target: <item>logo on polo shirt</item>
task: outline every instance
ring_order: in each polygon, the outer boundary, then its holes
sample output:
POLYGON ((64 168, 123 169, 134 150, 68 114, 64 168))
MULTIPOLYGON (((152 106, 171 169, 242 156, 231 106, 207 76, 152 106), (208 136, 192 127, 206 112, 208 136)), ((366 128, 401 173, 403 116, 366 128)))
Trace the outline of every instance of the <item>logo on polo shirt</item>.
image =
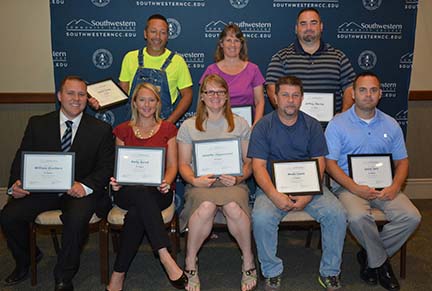
POLYGON ((239 26, 245 38, 266 39, 271 38, 271 34, 272 22, 249 22, 243 21, 235 22, 229 21, 231 22, 225 22, 221 20, 214 20, 210 22, 205 26, 205 35, 204 33, 205 38, 218 38, 220 34, 226 25, 233 23, 239 26))
POLYGON ((115 121, 115 117, 114 113, 110 110, 103 110, 105 111, 100 111, 95 114, 95 116, 96 118, 109 124, 110 124, 112 127, 115 121))
POLYGON ((358 58, 358 64, 362 70, 370 70, 374 68, 377 62, 377 57, 375 53, 373 51, 369 50, 366 50, 361 53, 360 54, 358 58))
POLYGON ((318 8, 316 9, 323 8, 339 8, 339 0, 314 1, 312 0, 273 0, 273 8, 318 8))
POLYGON ((411 69, 413 61, 413 53, 407 53, 403 55, 402 55, 400 59, 399 66, 400 69, 411 69))
POLYGON ((91 1, 95 6, 99 7, 103 7, 109 4, 110 2, 110 0, 91 0, 91 1))
POLYGON ((106 69, 110 67, 112 65, 113 61, 113 57, 110 51, 106 49, 100 48, 102 49, 97 49, 93 54, 92 59, 93 63, 97 68, 102 69, 106 69))
POLYGON ((176 52, 183 57, 187 64, 189 69, 204 69, 205 67, 205 53, 203 52, 176 52))
POLYGON ((368 10, 375 10, 379 8, 382 3, 382 0, 362 0, 364 8, 366 8, 368 10))
POLYGON ((180 22, 173 18, 167 18, 168 25, 169 31, 169 39, 174 39, 178 37, 180 35, 181 31, 181 27, 180 22))
POLYGON ((405 0, 405 9, 408 10, 413 10, 418 8, 418 0, 405 0))
POLYGON ((338 26, 337 35, 338 39, 382 39, 389 40, 398 39, 396 40, 402 39, 403 24, 394 24, 392 23, 384 24, 373 22, 375 23, 357 23, 353 21, 350 22, 345 22, 338 26))
POLYGON ((189 0, 165 1, 155 0, 151 1, 145 0, 130 0, 133 6, 134 5, 142 7, 179 7, 196 8, 205 7, 206 3, 206 0, 189 0))
POLYGON ((241 9, 247 6, 249 2, 249 0, 230 0, 230 3, 234 8, 241 9))
POLYGON ((66 24, 66 37, 88 37, 93 38, 100 37, 123 38, 129 38, 136 37, 136 21, 118 20, 112 21, 107 19, 103 20, 88 20, 81 18, 79 19, 74 19, 70 21, 66 24))
POLYGON ((395 82, 385 82, 381 83, 382 94, 382 98, 396 98, 397 94, 397 83, 395 82))
POLYGON ((65 51, 54 51, 53 49, 52 54, 53 64, 55 68, 64 68, 68 67, 67 56, 67 52, 65 51))

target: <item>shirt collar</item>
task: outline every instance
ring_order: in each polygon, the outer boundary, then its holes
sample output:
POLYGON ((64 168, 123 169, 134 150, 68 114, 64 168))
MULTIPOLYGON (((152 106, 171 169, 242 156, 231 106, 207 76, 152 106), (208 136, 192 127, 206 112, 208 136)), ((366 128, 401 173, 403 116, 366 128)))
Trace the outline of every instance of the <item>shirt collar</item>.
POLYGON ((60 125, 66 124, 64 123, 68 120, 69 120, 73 122, 73 127, 76 128, 77 128, 80 123, 81 119, 82 119, 83 113, 81 112, 78 116, 73 119, 68 119, 62 111, 60 109, 60 125))
MULTIPOLYGON (((360 118, 356 113, 355 110, 355 105, 356 107, 355 103, 348 111, 350 115, 350 119, 354 122, 365 124, 368 124, 360 118)), ((369 124, 372 124, 376 122, 382 118, 382 113, 377 107, 375 110, 375 115, 374 117, 369 124)))
MULTIPOLYGON (((308 55, 312 55, 308 53, 306 52, 305 52, 298 39, 297 37, 294 42, 294 46, 296 53, 308 55)), ((320 45, 318 49, 313 55, 319 54, 326 50, 325 44, 321 39, 320 41, 320 45)))

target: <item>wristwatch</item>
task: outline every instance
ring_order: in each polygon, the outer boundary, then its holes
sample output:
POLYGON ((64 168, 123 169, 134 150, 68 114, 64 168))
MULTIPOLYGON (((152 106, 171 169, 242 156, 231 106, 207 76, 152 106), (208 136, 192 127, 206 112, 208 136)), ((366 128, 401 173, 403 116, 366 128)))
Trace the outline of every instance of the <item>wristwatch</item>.
POLYGON ((13 184, 9 189, 8 187, 7 193, 8 195, 12 195, 13 193, 13 184))

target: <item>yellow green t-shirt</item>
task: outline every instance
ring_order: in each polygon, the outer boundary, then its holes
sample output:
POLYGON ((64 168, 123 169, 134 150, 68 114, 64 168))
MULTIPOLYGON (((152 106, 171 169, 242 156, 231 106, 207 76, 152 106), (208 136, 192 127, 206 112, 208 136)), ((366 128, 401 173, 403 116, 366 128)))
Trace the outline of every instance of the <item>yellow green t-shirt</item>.
MULTIPOLYGON (((192 86, 192 79, 187 65, 182 56, 175 54, 166 70, 172 104, 176 101, 179 91, 180 90, 192 86)), ((129 91, 131 88, 133 79, 138 68, 138 56, 139 50, 133 50, 135 51, 130 51, 124 56, 119 79, 122 82, 129 82, 129 91)), ((147 53, 146 47, 144 50, 144 67, 152 69, 160 69, 165 61, 171 53, 167 48, 161 56, 152 56, 147 53)))

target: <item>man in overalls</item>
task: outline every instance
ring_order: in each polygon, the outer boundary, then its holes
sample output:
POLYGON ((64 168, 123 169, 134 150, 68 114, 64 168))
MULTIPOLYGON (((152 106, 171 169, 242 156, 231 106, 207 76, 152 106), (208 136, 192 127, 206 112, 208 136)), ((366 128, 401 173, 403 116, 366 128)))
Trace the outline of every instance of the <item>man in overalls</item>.
MULTIPOLYGON (((173 123, 180 119, 188 109, 192 101, 192 79, 187 65, 182 57, 166 48, 169 34, 169 26, 165 17, 156 13, 148 18, 144 32, 144 37, 147 43, 146 47, 138 50, 130 51, 124 57, 119 78, 120 82, 120 87, 126 92, 132 95, 137 84, 144 82, 148 82, 153 84, 159 88, 162 101, 162 105, 161 118, 173 123)), ((114 109, 115 117, 114 126, 120 123, 130 119, 130 102, 114 109)), ((90 98, 89 103, 94 109, 99 110, 99 105, 96 99, 90 98)))

